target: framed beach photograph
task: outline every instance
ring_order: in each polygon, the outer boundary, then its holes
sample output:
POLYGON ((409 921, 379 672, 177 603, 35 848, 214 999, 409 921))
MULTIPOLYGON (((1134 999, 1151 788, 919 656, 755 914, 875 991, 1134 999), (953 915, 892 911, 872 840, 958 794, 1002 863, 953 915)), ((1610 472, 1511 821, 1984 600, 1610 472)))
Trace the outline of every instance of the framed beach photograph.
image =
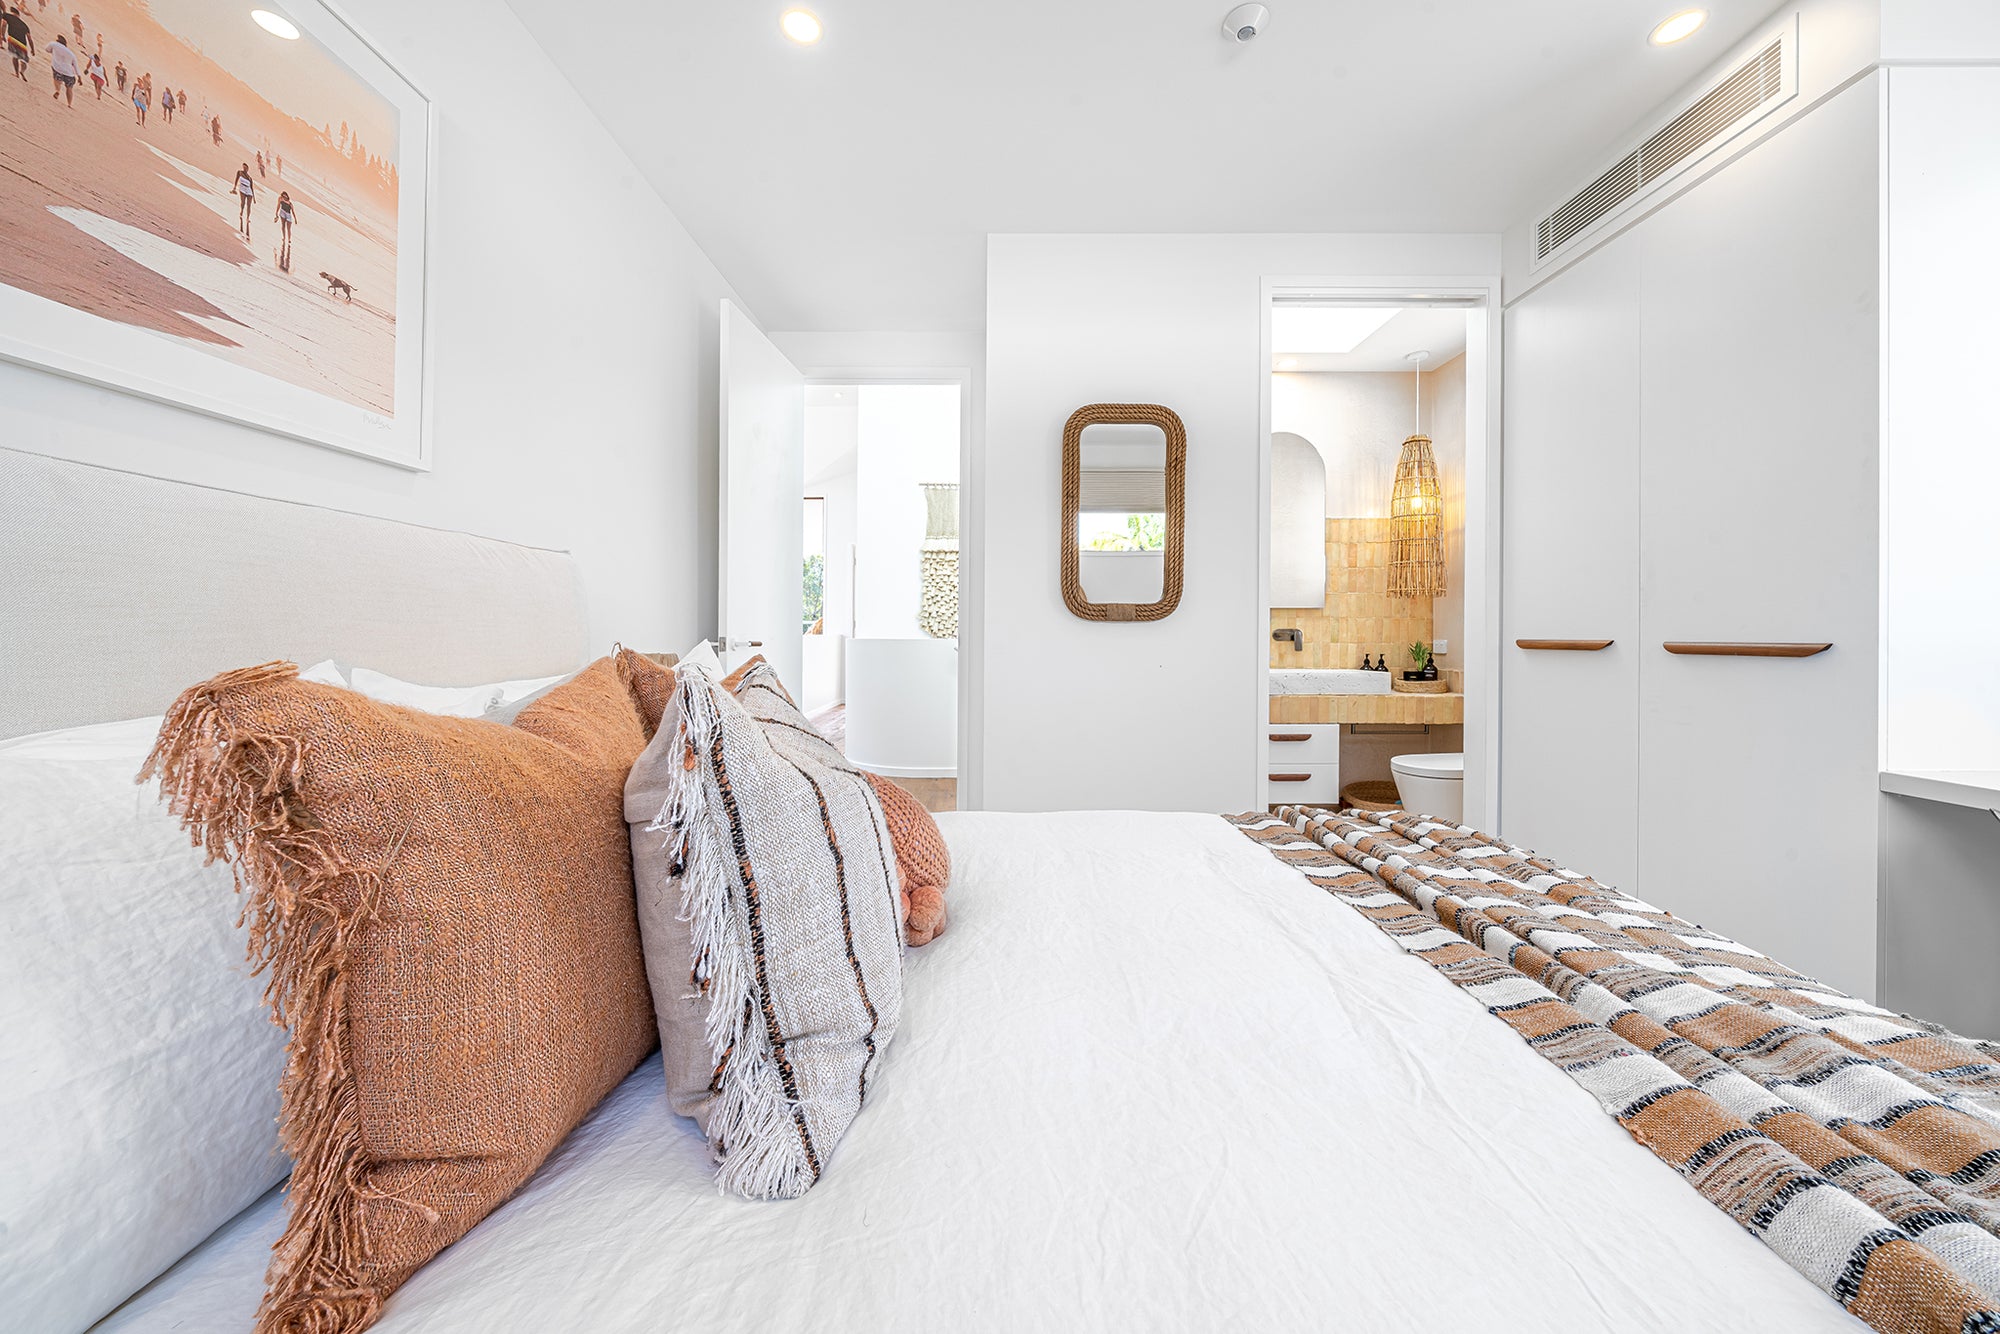
POLYGON ((332 7, 315 0, 0 0, 7 59, 0 89, 0 357, 412 469, 428 468, 426 251, 434 119, 431 103, 332 7))

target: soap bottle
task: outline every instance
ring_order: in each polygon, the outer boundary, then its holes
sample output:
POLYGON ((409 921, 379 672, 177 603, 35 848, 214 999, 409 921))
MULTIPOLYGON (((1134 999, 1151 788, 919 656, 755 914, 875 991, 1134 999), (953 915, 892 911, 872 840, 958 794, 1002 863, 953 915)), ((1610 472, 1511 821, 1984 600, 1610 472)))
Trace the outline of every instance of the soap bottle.
POLYGON ((1372 660, 1372 654, 1364 652, 1364 662, 1361 670, 1367 671, 1371 671, 1375 670, 1372 660))

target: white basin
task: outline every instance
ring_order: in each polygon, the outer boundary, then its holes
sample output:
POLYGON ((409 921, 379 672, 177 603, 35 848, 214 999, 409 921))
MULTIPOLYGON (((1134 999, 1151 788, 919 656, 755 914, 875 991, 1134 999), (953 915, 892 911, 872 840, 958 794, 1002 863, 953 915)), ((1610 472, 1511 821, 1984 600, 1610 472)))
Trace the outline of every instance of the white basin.
POLYGON ((1391 674, 1387 672, 1367 671, 1358 669, 1273 669, 1269 673, 1269 695, 1378 695, 1391 693, 1391 674))

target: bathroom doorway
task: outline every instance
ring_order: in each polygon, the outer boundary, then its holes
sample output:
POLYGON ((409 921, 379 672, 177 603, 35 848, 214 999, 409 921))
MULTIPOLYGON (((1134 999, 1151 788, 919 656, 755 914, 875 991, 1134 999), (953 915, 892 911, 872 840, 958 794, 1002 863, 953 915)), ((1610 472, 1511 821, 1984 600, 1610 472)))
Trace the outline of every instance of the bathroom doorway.
POLYGON ((1482 289, 1356 290, 1329 284, 1268 289, 1265 414, 1267 566, 1264 588, 1271 637, 1264 646, 1269 726, 1259 748, 1267 804, 1406 808, 1477 824, 1495 817, 1486 767, 1497 750, 1487 733, 1496 683, 1485 593, 1490 572, 1486 454, 1493 432, 1493 293, 1482 289))
POLYGON ((807 383, 805 420, 803 604, 801 705, 858 768, 894 778, 934 812, 958 808, 960 661, 958 634, 960 474, 963 389, 958 383, 827 382, 807 383))

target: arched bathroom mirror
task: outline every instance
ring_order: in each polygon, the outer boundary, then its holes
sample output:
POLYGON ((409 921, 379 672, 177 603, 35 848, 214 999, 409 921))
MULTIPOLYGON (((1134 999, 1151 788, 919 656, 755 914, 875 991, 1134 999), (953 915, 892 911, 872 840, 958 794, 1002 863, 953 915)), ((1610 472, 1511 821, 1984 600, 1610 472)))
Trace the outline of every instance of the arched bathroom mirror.
POLYGON ((1177 415, 1163 406, 1144 404, 1091 404, 1074 412, 1066 425, 1063 442, 1061 545, 1062 590, 1067 609, 1082 619, 1102 621, 1152 621, 1172 614, 1180 601, 1184 561, 1185 428, 1177 415))
POLYGON ((1327 539, 1326 510, 1327 474, 1324 459, 1317 447, 1303 436, 1290 432, 1275 432, 1271 441, 1270 538, 1270 605, 1275 608, 1325 608, 1327 579, 1326 545, 1327 539))

